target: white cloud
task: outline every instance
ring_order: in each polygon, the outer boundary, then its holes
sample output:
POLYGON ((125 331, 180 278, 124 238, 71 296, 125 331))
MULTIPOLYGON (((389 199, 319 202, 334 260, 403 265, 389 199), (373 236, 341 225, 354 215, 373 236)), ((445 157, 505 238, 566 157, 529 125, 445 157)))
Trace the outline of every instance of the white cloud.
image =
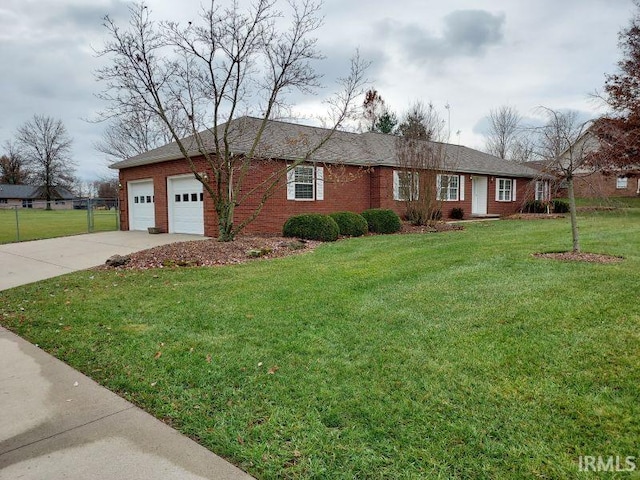
MULTIPOLYGON (((483 146, 483 138, 476 127, 492 108, 505 104, 514 105, 523 116, 532 116, 535 107, 570 108, 588 113, 596 111, 587 94, 603 86, 605 73, 614 71, 618 55, 617 32, 628 23, 634 7, 631 0, 542 0, 535 2, 514 2, 510 0, 453 0, 449 2, 427 3, 421 0, 351 2, 325 0, 325 23, 318 33, 320 48, 328 58, 317 66, 325 75, 326 88, 319 91, 317 97, 291 96, 301 110, 310 114, 322 109, 321 100, 331 92, 334 79, 347 71, 349 58, 358 47, 364 57, 374 60, 369 76, 389 105, 399 113, 415 100, 432 101, 443 113, 446 102, 451 105, 451 130, 461 130, 460 142, 476 148, 483 146)), ((103 87, 94 80, 93 71, 105 60, 94 57, 92 46, 99 48, 106 36, 101 19, 107 12, 123 23, 127 16, 127 3, 118 0, 4 0, 0 9, 0 63, 4 66, 0 80, 0 104, 4 107, 0 123, 0 141, 9 139, 17 127, 37 113, 61 118, 74 139, 74 153, 81 177, 90 178, 104 171, 102 157, 91 145, 98 139, 105 125, 86 123, 102 106, 95 96, 103 87)), ((158 17, 182 21, 196 18, 202 0, 153 0, 149 5, 158 17)))

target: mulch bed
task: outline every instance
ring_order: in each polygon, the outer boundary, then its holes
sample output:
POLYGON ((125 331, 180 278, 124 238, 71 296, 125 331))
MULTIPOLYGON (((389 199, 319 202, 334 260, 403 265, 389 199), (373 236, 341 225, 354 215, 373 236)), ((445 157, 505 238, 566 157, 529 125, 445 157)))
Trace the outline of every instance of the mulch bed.
POLYGON ((623 257, 608 255, 604 254, 586 253, 560 252, 552 252, 548 253, 539 253, 533 254, 533 257, 551 259, 562 261, 584 262, 605 264, 616 263, 623 261, 623 257))
POLYGON ((220 242, 214 239, 210 239, 175 243, 156 247, 138 252, 122 257, 123 264, 116 266, 103 265, 98 269, 139 269, 226 265, 246 263, 253 260, 282 257, 307 252, 312 250, 322 242, 314 241, 303 241, 295 239, 280 237, 240 237, 232 242, 220 242))
MULTIPOLYGON (((323 242, 296 239, 274 236, 242 236, 231 242, 220 242, 214 239, 201 240, 175 243, 156 247, 120 257, 116 256, 109 259, 106 264, 96 269, 144 269, 201 266, 210 266, 240 264, 256 260, 283 257, 304 253, 313 250, 323 242)), ((433 233, 458 230, 462 230, 463 226, 440 223, 429 226, 414 226, 409 223, 403 223, 401 233, 433 233)))

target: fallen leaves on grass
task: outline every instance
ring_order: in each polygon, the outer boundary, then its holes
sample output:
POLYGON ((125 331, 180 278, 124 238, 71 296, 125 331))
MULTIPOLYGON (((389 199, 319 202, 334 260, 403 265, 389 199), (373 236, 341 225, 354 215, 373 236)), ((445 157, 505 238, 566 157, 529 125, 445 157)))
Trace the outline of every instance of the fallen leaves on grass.
POLYGON ((551 252, 547 253, 537 253, 533 254, 534 257, 539 258, 555 259, 561 261, 573 261, 604 264, 617 263, 623 260, 623 257, 608 255, 604 254, 586 253, 562 252, 551 252))

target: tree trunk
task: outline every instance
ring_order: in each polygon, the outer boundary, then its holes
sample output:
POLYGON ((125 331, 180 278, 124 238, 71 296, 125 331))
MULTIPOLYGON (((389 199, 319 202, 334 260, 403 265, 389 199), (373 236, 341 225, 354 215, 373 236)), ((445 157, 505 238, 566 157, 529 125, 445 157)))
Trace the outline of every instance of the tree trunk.
POLYGON ((573 246, 572 251, 574 253, 579 253, 580 251, 579 234, 577 221, 576 206, 574 190, 574 185, 573 176, 569 176, 567 179, 568 185, 569 207, 570 211, 571 223, 573 246))
POLYGON ((218 223, 219 235, 218 240, 222 242, 229 242, 235 240, 235 234, 233 230, 233 209, 230 203, 227 202, 221 203, 216 208, 218 219, 218 223))

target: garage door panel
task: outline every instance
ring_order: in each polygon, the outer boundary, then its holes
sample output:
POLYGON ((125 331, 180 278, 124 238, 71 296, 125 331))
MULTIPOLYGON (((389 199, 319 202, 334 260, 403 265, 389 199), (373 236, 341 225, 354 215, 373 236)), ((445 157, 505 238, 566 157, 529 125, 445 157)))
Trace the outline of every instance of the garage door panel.
POLYGON ((147 228, 155 226, 155 205, 153 181, 133 182, 128 183, 129 203, 128 207, 129 219, 129 230, 147 230, 147 228))
POLYGON ((177 178, 169 178, 168 181, 170 222, 170 232, 181 233, 204 234, 204 224, 203 193, 202 184, 193 177, 181 177, 177 178))

